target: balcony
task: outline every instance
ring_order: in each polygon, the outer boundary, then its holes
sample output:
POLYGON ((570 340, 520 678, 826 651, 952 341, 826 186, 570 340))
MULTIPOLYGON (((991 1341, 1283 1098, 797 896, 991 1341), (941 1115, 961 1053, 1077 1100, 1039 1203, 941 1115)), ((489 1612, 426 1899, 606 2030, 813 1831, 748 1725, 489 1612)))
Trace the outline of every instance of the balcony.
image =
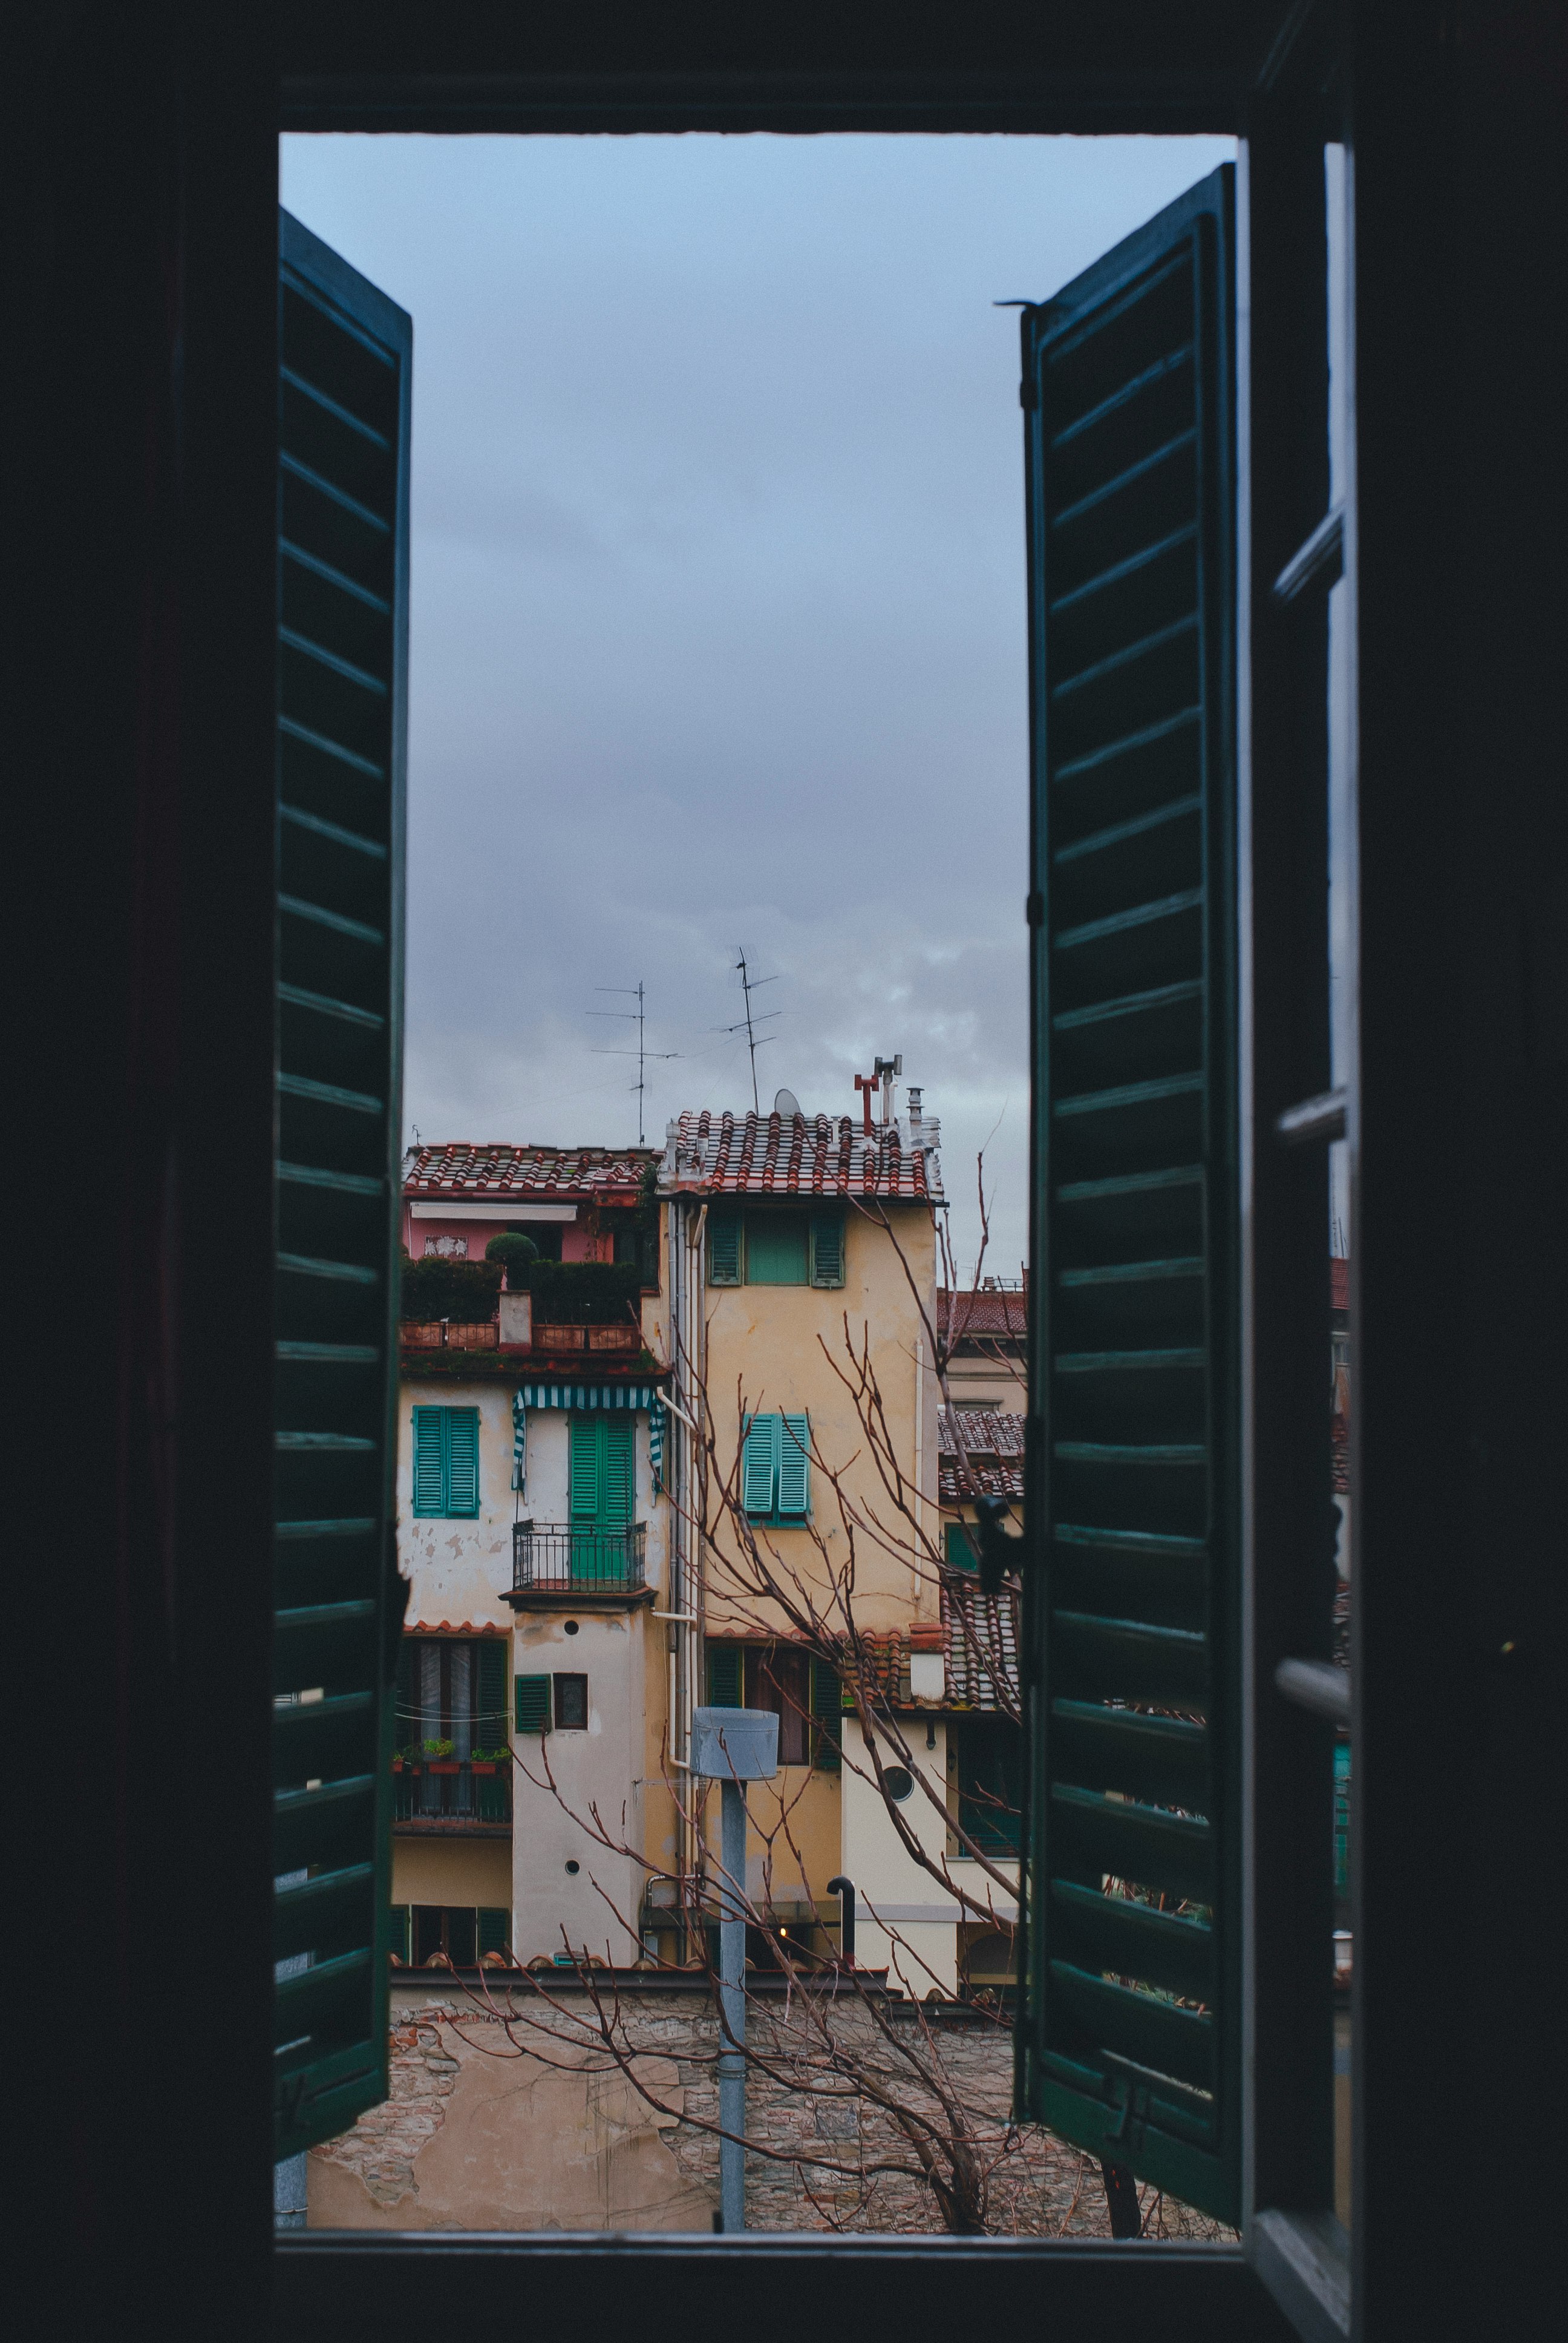
POLYGON ((394 1763, 393 1815, 395 1828, 409 1835, 506 1835, 512 1825, 512 1769, 509 1758, 493 1763, 419 1758, 394 1763))
POLYGON ((528 1519, 513 1524, 513 1585, 509 1599, 514 1608, 546 1607, 564 1601, 614 1605, 638 1600, 648 1593, 645 1579, 646 1525, 638 1523, 623 1529, 579 1528, 568 1523, 539 1523, 528 1519))

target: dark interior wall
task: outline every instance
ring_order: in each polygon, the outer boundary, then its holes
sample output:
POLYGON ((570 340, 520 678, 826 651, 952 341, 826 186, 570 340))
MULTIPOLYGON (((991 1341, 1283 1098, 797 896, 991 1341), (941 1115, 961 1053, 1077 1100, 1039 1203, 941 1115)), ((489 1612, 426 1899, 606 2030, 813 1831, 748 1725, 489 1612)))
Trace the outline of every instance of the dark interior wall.
MULTIPOLYGON (((11 1939, 51 2017, 18 2020, 20 2193, 10 2201, 52 2330, 244 2336, 265 2316, 270 2233, 266 1844, 269 1395, 273 286, 277 65, 262 8, 84 5, 25 15, 9 61, 4 565, 14 1186, 85 1236, 65 1302, 55 1244, 16 1247, 8 1622, 23 1674, 47 1664, 46 1743, 12 1808, 19 1839, 11 1939)), ((1357 1946, 1367 2056, 1359 2224, 1369 2332, 1466 2335, 1546 2288, 1554 2111, 1544 1916, 1555 1865, 1542 1803, 1555 1795, 1553 1657, 1563 1646, 1564 1153, 1560 11, 1422 1, 1353 8, 1360 343, 1364 1111, 1358 1290, 1362 1934, 1357 1946)), ((842 9, 767 15, 339 5, 279 11, 295 118, 361 119, 424 70, 649 76, 704 67, 784 114, 791 75, 822 120, 869 119, 876 90, 923 76, 919 106, 1036 78, 1038 127, 1225 126, 1251 54, 1227 12, 842 9), (1214 42, 1211 70, 1183 83, 1192 43, 1214 42)), ((870 2260, 825 2281, 794 2271, 789 2316, 839 2316, 857 2269, 886 2315, 917 2315, 870 2260)), ((1166 2333, 1221 2331, 1207 2278, 1161 2297, 1166 2333)), ((648 2323, 672 2272, 624 2265, 648 2323)), ((560 85, 465 117, 521 121, 560 85)), ((581 2306, 581 2279, 563 2260, 545 2287, 581 2306)), ((1080 2259, 1059 2303, 1091 2308, 1080 2259)))

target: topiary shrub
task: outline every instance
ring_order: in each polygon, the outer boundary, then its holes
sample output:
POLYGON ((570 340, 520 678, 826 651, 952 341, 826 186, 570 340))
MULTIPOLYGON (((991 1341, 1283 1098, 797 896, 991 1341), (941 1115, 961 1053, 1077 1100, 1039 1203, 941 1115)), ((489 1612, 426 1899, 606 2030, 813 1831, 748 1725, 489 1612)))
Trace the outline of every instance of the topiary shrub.
POLYGON ((641 1285, 640 1272, 636 1264, 589 1262, 561 1263, 539 1262, 529 1272, 535 1324, 624 1324, 638 1314, 641 1285))
POLYGON ((444 1318, 461 1323, 481 1323, 495 1316, 504 1272, 502 1263, 487 1261, 478 1262, 432 1256, 404 1262, 402 1272, 399 1315, 406 1322, 429 1322, 444 1318))
POLYGON ((539 1259, 538 1248, 532 1238, 520 1232, 508 1231, 492 1237, 486 1248, 486 1262, 500 1263, 505 1271, 508 1290, 516 1292, 528 1290, 530 1269, 539 1259))

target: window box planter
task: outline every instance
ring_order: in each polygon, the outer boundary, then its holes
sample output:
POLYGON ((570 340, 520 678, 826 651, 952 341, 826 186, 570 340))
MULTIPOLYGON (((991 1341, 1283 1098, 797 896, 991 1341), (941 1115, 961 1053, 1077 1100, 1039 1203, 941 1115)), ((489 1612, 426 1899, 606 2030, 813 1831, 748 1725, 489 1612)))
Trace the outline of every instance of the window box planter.
POLYGON ((432 1775, 457 1775, 460 1771, 460 1762, 455 1759, 427 1760, 426 1769, 432 1775))
POLYGON ((470 1761, 469 1770, 473 1776, 493 1776, 499 1771, 497 1763, 490 1761, 470 1761))

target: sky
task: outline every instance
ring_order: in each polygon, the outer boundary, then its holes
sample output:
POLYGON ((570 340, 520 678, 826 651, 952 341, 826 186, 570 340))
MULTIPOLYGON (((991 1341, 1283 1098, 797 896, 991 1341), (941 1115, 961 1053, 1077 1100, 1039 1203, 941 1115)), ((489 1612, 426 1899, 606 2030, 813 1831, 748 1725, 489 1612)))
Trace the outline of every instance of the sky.
POLYGON ((679 1109, 751 1105, 738 952, 759 980, 757 1083, 763 1109, 787 1086, 809 1112, 859 1113, 852 1077, 895 1052, 940 1122, 955 1254, 968 1276, 979 1252, 978 1155, 992 1207, 986 1269, 1016 1275, 1027 1243, 1027 683, 1017 311, 993 303, 1046 297, 1235 150, 1226 139, 700 136, 477 138, 289 136, 282 143, 283 203, 414 317, 407 1127, 424 1140, 629 1145, 638 1138, 637 1060, 628 988, 647 987, 645 1132, 655 1144, 679 1109))

